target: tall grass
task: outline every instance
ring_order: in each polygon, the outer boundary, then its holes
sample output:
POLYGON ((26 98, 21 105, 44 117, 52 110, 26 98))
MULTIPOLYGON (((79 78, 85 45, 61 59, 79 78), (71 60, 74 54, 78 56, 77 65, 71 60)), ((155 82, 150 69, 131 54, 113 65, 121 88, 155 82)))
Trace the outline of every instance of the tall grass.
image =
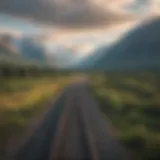
POLYGON ((70 82, 71 79, 74 79, 70 76, 53 76, 51 77, 35 77, 15 78, 13 77, 9 79, 4 78, 0 80, 0 155, 1 155, 5 154, 7 145, 8 145, 10 137, 14 134, 20 135, 28 124, 34 117, 39 116, 41 112, 43 112, 48 101, 49 101, 54 98, 54 97, 66 84, 70 82))
POLYGON ((95 78, 92 83, 94 95, 100 103, 100 107, 103 113, 108 117, 109 117, 116 129, 113 131, 117 131, 119 133, 114 133, 117 139, 132 153, 130 157, 135 157, 132 159, 138 159, 143 160, 147 159, 151 160, 156 160, 160 159, 160 126, 159 128, 160 120, 160 73, 141 72, 139 73, 131 73, 107 74, 91 75, 91 79, 95 78))

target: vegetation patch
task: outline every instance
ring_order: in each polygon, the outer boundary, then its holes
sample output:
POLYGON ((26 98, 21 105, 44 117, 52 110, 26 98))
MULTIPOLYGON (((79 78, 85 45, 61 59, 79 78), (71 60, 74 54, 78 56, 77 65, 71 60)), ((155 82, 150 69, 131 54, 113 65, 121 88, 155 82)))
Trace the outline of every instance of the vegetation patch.
POLYGON ((0 155, 5 155, 6 149, 7 146, 10 138, 13 134, 21 135, 21 134, 29 122, 35 117, 40 115, 40 113, 44 111, 46 105, 61 89, 73 79, 75 79, 70 75, 57 75, 55 76, 48 76, 31 77, 27 77, 21 78, 23 77, 15 78, 16 77, 8 78, 1 78, 0 81, 0 155))
POLYGON ((113 132, 115 136, 126 148, 130 152, 133 159, 140 160, 160 160, 160 126, 159 128, 160 120, 160 73, 146 72, 138 72, 136 73, 109 73, 92 75, 90 76, 92 85, 93 92, 97 100, 99 101, 101 110, 112 122, 115 128, 113 132), (91 80, 94 79, 94 81, 91 80))

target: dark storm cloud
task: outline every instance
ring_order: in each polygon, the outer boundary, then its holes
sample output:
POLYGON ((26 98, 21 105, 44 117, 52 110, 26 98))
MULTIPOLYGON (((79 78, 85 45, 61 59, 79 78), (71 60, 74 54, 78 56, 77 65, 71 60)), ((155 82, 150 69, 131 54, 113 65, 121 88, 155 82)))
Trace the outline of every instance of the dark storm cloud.
POLYGON ((37 21, 41 21, 45 23, 50 23, 64 27, 84 27, 88 26, 91 27, 102 25, 106 25, 128 19, 128 17, 126 16, 119 15, 115 13, 112 13, 100 7, 95 6, 90 2, 92 1, 84 0, 68 0, 68 4, 67 2, 66 5, 60 5, 59 6, 58 1, 52 0, 0 0, 0 12, 3 13, 8 13, 17 16, 31 18, 37 21))

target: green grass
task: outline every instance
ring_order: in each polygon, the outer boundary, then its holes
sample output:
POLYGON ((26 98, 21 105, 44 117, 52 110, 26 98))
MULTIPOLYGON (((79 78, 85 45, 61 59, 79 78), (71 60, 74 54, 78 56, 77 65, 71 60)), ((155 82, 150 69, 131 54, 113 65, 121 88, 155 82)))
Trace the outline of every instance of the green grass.
POLYGON ((16 135, 21 135, 26 126, 30 123, 32 119, 38 116, 44 111, 45 107, 51 99, 53 99, 61 89, 71 81, 75 77, 69 76, 58 75, 54 76, 46 77, 40 76, 42 77, 37 77, 15 78, 13 77, 9 79, 4 78, 0 79, 0 155, 1 155, 5 154, 8 143, 10 138, 13 134, 16 135))
POLYGON ((113 133, 118 140, 128 149, 134 159, 144 160, 147 159, 152 160, 156 160, 160 159, 160 126, 159 128, 160 120, 160 73, 142 72, 140 73, 132 73, 104 74, 98 74, 90 76, 92 84, 94 94, 100 104, 100 107, 102 111, 112 122, 114 129, 113 133))

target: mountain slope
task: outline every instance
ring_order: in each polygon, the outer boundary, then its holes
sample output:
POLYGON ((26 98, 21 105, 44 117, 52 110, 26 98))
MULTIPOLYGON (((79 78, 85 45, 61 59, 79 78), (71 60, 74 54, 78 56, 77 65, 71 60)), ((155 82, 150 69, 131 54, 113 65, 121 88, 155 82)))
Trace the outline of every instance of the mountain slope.
POLYGON ((14 55, 14 56, 18 55, 18 51, 16 47, 13 45, 11 41, 12 41, 12 37, 9 35, 7 35, 3 34, 5 35, 0 35, 0 54, 3 55, 1 54, 5 55, 9 55, 8 56, 14 55))
POLYGON ((39 62, 46 63, 45 51, 43 47, 43 46, 40 45, 30 38, 23 38, 21 41, 20 50, 23 56, 24 57, 31 60, 35 60, 39 62))
MULTIPOLYGON (((5 35, 0 35, 0 66, 2 65, 17 66, 27 66, 25 67, 34 66, 42 66, 47 65, 45 59, 46 61, 45 57, 43 47, 41 47, 34 45, 34 43, 30 43, 33 45, 28 46, 28 48, 23 48, 21 44, 21 39, 16 39, 13 37, 9 35, 7 35, 3 34, 5 35), (22 47, 25 51, 26 52, 20 52, 22 51, 22 47), (17 43, 19 43, 19 45, 15 45, 15 41, 17 43)), ((24 46, 28 44, 24 43, 24 46)))
POLYGON ((97 49, 91 54, 85 58, 83 59, 79 62, 77 62, 79 63, 75 65, 75 68, 83 69, 88 68, 94 67, 94 65, 100 58, 101 60, 101 58, 103 55, 105 50, 107 50, 108 46, 102 46, 104 47, 100 47, 97 49))
POLYGON ((134 29, 117 43, 115 45, 111 46, 109 50, 105 51, 104 52, 102 57, 94 63, 94 68, 102 70, 119 70, 136 69, 159 68, 160 68, 160 62, 159 64, 160 58, 160 18, 156 18, 150 22, 144 23, 146 24, 141 25, 135 29, 134 29))

